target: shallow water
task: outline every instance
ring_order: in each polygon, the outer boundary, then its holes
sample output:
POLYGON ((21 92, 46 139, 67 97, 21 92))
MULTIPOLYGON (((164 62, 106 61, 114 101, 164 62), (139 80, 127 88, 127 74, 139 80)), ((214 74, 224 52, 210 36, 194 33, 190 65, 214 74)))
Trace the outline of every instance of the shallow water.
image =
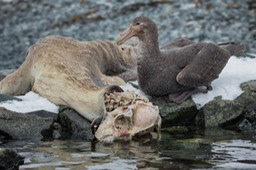
POLYGON ((57 170, 80 169, 96 170, 97 169, 157 169, 221 169, 225 168, 236 169, 256 169, 256 142, 253 136, 243 134, 219 129, 212 129, 210 130, 202 130, 191 133, 183 134, 174 134, 162 133, 162 139, 158 141, 147 136, 136 141, 124 142, 117 142, 113 144, 94 143, 79 141, 59 141, 57 140, 49 142, 39 141, 41 142, 15 141, 7 143, 6 146, 15 149, 21 155, 25 157, 25 164, 19 167, 23 170, 33 170, 37 169, 42 170, 50 169, 57 170))

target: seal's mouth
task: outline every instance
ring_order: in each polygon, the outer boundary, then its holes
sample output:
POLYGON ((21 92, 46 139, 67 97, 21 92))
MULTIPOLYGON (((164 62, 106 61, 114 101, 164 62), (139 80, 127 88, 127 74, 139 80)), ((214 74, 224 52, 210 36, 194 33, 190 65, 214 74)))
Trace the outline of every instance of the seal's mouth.
POLYGON ((141 31, 139 27, 138 26, 130 25, 127 29, 122 32, 119 37, 116 41, 117 45, 121 45, 122 44, 126 41, 135 36, 141 31))

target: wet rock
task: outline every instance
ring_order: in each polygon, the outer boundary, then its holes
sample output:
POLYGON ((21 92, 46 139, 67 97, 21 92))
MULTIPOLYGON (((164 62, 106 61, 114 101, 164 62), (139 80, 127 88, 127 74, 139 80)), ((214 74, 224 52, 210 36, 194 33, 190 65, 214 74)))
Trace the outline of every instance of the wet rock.
POLYGON ((12 136, 11 136, 7 133, 1 130, 0 131, 0 144, 4 143, 8 140, 12 139, 12 136))
POLYGON ((39 111, 32 113, 28 114, 24 114, 11 111, 8 110, 4 108, 0 108, 0 131, 1 131, 9 136, 13 139, 27 139, 40 140, 42 137, 40 133, 42 129, 49 127, 52 123, 56 115, 55 113, 51 113, 44 111, 39 111), (38 116, 36 115, 43 115, 48 113, 48 117, 38 116))
POLYGON ((256 101, 254 102, 249 104, 245 109, 245 117, 249 119, 249 121, 254 123, 255 125, 256 123, 256 101))
POLYGON ((233 123, 228 125, 224 128, 235 130, 241 131, 245 133, 251 133, 256 134, 256 103, 255 101, 251 103, 243 110, 243 111, 242 115, 236 120, 232 122, 233 123))
POLYGON ((191 149, 195 150, 199 149, 202 145, 211 144, 212 142, 213 141, 201 138, 192 138, 190 139, 185 139, 175 140, 181 145, 185 148, 183 149, 191 149))
POLYGON ((3 170, 18 170, 20 165, 24 164, 24 159, 23 157, 18 155, 15 151, 8 149, 0 148, 0 169, 3 170))
POLYGON ((239 130, 246 132, 253 132, 255 129, 255 122, 253 122, 253 123, 246 119, 243 119, 237 126, 239 130))
POLYGON ((161 116, 163 118, 162 121, 162 127, 167 127, 180 125, 187 126, 195 125, 194 122, 194 120, 198 111, 194 102, 190 99, 186 101, 181 104, 177 104, 170 102, 169 102, 164 98, 166 97, 159 97, 157 98, 153 98, 150 100, 154 105, 158 105, 161 116))
MULTIPOLYGON (((197 110, 195 103, 190 99, 179 105, 174 103, 168 102, 165 97, 151 98, 150 101, 159 106, 160 113, 162 117, 162 129, 169 133, 175 133, 176 127, 186 126, 189 131, 189 126, 197 126, 203 128, 220 127, 228 129, 254 132, 256 128, 256 112, 255 114, 256 106, 256 79, 248 82, 243 83, 240 87, 244 92, 234 100, 224 100, 220 97, 217 97, 199 110, 197 110)), ((177 133, 180 133, 178 129, 177 133)))
POLYGON ((21 99, 14 97, 10 95, 6 95, 0 94, 0 102, 6 101, 9 100, 14 100, 21 101, 21 99))
POLYGON ((236 119, 241 115, 243 110, 243 106, 239 103, 235 102, 237 101, 222 100, 221 97, 217 97, 212 101, 208 103, 200 110, 199 115, 200 117, 204 119, 204 127, 215 127, 225 125, 229 122, 236 119))
POLYGON ((184 126, 171 126, 173 127, 162 128, 161 131, 165 133, 174 134, 179 133, 180 134, 184 134, 189 132, 189 131, 188 127, 184 126))
POLYGON ((250 123, 249 122, 255 122, 255 116, 254 111, 251 106, 249 113, 245 114, 246 113, 245 108, 249 106, 254 103, 255 103, 256 99, 256 82, 255 80, 253 81, 246 82, 242 84, 241 83, 241 87, 244 92, 234 100, 233 101, 227 100, 222 100, 221 97, 218 97, 204 106, 199 112, 197 116, 197 123, 204 127, 216 127, 218 126, 231 129, 239 129, 239 126, 242 127, 246 126, 246 124, 250 126, 255 126, 253 125, 249 125, 250 123), (250 121, 248 122, 248 120, 252 120, 250 121))
POLYGON ((53 122, 49 128, 45 129, 42 132, 43 137, 44 135, 44 140, 63 139, 67 139, 82 140, 91 141, 94 137, 91 131, 90 122, 81 116, 75 111, 72 109, 65 106, 61 106, 60 109, 57 119, 53 122))

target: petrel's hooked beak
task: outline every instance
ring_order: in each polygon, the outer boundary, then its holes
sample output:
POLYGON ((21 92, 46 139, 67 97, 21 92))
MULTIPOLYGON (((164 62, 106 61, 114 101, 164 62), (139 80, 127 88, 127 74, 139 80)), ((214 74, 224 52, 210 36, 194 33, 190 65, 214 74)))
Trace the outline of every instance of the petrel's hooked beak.
POLYGON ((136 36, 137 33, 140 32, 140 28, 138 26, 130 25, 127 29, 122 32, 119 37, 116 41, 117 45, 121 45, 122 44, 126 41, 135 36, 136 36))

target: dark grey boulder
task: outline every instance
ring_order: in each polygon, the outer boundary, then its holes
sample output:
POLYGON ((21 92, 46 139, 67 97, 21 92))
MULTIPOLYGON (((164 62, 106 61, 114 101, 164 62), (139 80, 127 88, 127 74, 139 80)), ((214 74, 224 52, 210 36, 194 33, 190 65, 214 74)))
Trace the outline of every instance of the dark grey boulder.
POLYGON ((250 126, 254 126, 255 122, 255 113, 253 108, 253 104, 255 104, 256 100, 256 82, 255 80, 253 81, 245 82, 240 86, 244 92, 234 100, 222 100, 221 97, 217 97, 212 101, 208 103, 201 109, 197 115, 197 124, 201 124, 199 125, 207 128, 208 127, 221 127, 235 129, 239 129, 239 126, 243 127, 250 122, 252 122, 250 126))
POLYGON ((14 100, 21 101, 21 99, 14 97, 10 95, 6 95, 0 94, 0 102, 6 101, 9 100, 14 100))
POLYGON ((155 105, 158 105, 159 109, 162 119, 162 127, 181 126, 190 126, 195 125, 195 121, 194 120, 198 111, 195 104, 192 99, 190 99, 186 101, 181 104, 171 103, 173 102, 169 102, 164 98, 166 97, 156 97, 158 98, 153 97, 153 98, 149 100, 155 105))
POLYGON ((4 133, 9 135, 13 139, 29 139, 38 140, 42 139, 41 130, 46 128, 50 126, 56 116, 56 114, 55 113, 51 113, 44 111, 40 111, 34 113, 28 114, 17 113, 12 111, 10 111, 4 108, 0 108, 0 131, 4 132, 4 133), (43 115, 45 114, 49 114, 48 117, 38 116, 36 116, 39 115, 43 115), (37 115, 35 115, 34 114, 36 113, 37 115))
POLYGON ((199 111, 198 116, 201 118, 198 120, 202 119, 204 119, 200 121, 205 123, 200 123, 200 126, 209 127, 216 127, 224 125, 231 121, 236 119, 241 115, 243 110, 243 106, 238 103, 237 103, 234 101, 226 100, 222 100, 221 97, 217 97, 212 101, 208 103, 199 111))
POLYGON ((90 122, 81 116, 74 110, 65 106, 61 106, 59 112, 57 119, 55 120, 49 128, 45 129, 42 132, 43 137, 44 135, 44 140, 63 139, 83 140, 87 141, 91 141, 94 137, 94 136, 91 131, 90 122))
POLYGON ((9 140, 12 139, 12 136, 11 136, 7 133, 1 130, 0 131, 0 144, 4 143, 9 140))
POLYGON ((3 170, 18 170, 20 165, 24 164, 24 157, 23 157, 19 155, 14 151, 9 149, 4 148, 0 148, 0 169, 3 170))
POLYGON ((256 80, 252 80, 241 84, 241 88, 244 92, 235 99, 233 100, 224 100, 220 97, 217 97, 213 100, 205 105, 199 110, 196 108, 196 104, 190 99, 179 105, 174 103, 169 102, 163 97, 154 97, 149 100, 154 104, 158 105, 163 122, 162 124, 162 128, 172 127, 175 129, 180 126, 192 127, 195 126, 202 128, 206 128, 221 127, 227 129, 236 130, 240 130, 248 132, 256 132, 256 112, 255 114, 256 106, 256 80))
POLYGON ((244 119, 245 117, 244 121, 239 124, 239 127, 242 131, 243 129, 252 131, 256 132, 256 101, 252 103, 251 103, 245 108, 244 113, 244 119))
MULTIPOLYGON (((94 137, 91 131, 90 125, 89 121, 82 117, 74 110, 64 106, 61 106, 59 112, 58 116, 57 114, 45 111, 37 111, 24 114, 11 111, 4 108, 0 108, 0 143, 3 143, 8 140, 13 139, 25 139, 42 140, 64 139, 87 140, 92 140, 94 137)), ((11 96, 0 94, 0 101, 13 100, 21 100, 11 96)))

